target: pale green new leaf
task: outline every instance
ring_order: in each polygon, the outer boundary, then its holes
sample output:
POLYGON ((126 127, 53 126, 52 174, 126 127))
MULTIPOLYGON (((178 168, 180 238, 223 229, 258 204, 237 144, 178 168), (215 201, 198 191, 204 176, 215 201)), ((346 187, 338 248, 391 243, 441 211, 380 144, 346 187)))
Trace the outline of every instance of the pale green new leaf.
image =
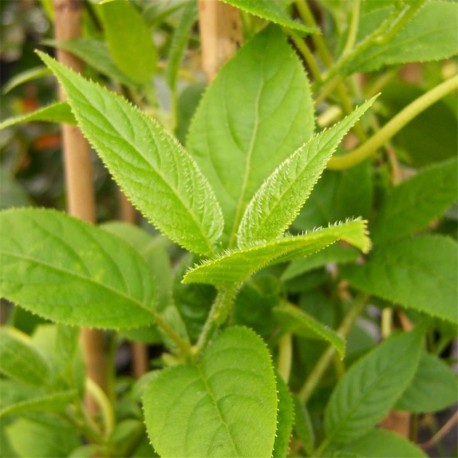
POLYGON ((344 240, 366 252, 370 247, 370 242, 366 233, 366 222, 362 220, 354 220, 314 231, 303 235, 286 237, 272 241, 259 243, 243 249, 233 250, 217 258, 203 262, 202 264, 188 271, 183 280, 184 283, 205 283, 212 284, 218 287, 229 286, 242 283, 257 271, 269 265, 288 261, 293 259, 310 255, 326 247, 339 240, 344 240))
POLYGON ((303 67, 298 57, 290 47, 281 31, 271 25, 258 34, 241 49, 221 70, 204 95, 191 124, 187 141, 187 147, 209 180, 222 207, 225 221, 224 233, 230 247, 235 246, 235 235, 246 206, 267 176, 271 174, 279 164, 311 137, 314 127, 314 115, 309 86, 303 67))
POLYGON ((39 66, 37 67, 31 68, 14 75, 12 78, 10 78, 3 88, 3 94, 6 94, 15 88, 23 84, 48 75, 50 74, 50 70, 43 66, 39 66))
POLYGON ((281 0, 223 0, 224 2, 229 4, 249 13, 285 27, 291 29, 306 33, 319 33, 319 30, 315 27, 308 26, 292 19, 286 10, 284 2, 281 0))
POLYGON ((403 239, 378 246, 363 265, 353 265, 343 266, 342 271, 344 276, 352 286, 365 292, 375 295, 404 307, 411 308, 454 323, 458 323, 458 313, 456 307, 456 299, 458 295, 458 277, 457 254, 458 246, 456 242, 450 238, 439 235, 426 235, 420 237, 403 239))
POLYGON ((284 331, 308 338, 316 338, 325 340, 335 347, 341 358, 345 357, 345 350, 346 344, 344 339, 333 330, 310 315, 301 309, 288 304, 285 304, 280 307, 275 308, 274 311, 275 316, 281 327, 284 331))
POLYGON ((172 457, 271 457, 276 433, 277 405, 276 381, 269 352, 263 340, 248 328, 233 327, 224 331, 210 344, 201 360, 195 365, 181 365, 161 371, 147 386, 143 401, 147 430, 153 446, 162 458, 172 457))
POLYGON ((113 0, 99 5, 108 48, 113 59, 118 68, 132 80, 140 84, 150 84, 150 80, 156 69, 157 52, 152 38, 152 34, 147 25, 143 17, 132 2, 125 0, 113 0))
POLYGON ((50 368, 46 361, 40 353, 33 348, 29 337, 14 329, 1 328, 0 331, 0 373, 12 379, 29 385, 38 386, 45 386, 50 382, 51 374, 50 368))
POLYGON ((334 443, 345 444, 357 439, 362 436, 377 424, 395 404, 412 380, 419 364, 423 328, 416 328, 411 332, 393 336, 385 341, 354 364, 337 385, 332 394, 325 411, 325 429, 327 439, 334 443))
POLYGON ((289 442, 294 422, 294 407, 293 400, 288 387, 279 374, 277 374, 278 411, 277 422, 277 429, 272 458, 284 458, 288 456, 289 446, 289 442))
POLYGON ((458 25, 458 6, 457 2, 431 1, 421 8, 415 16, 406 24, 404 28, 391 39, 385 43, 380 44, 376 43, 358 55, 343 68, 346 73, 370 71, 377 70, 383 66, 414 62, 436 61, 454 56, 458 53, 458 43, 456 32, 458 25))
POLYGON ((360 106, 344 119, 329 129, 319 133, 313 137, 290 156, 267 178, 249 203, 242 218, 237 236, 238 246, 245 246, 257 240, 269 240, 280 236, 291 224, 306 201, 324 169, 329 159, 334 152, 344 136, 373 103, 375 99, 373 98, 360 106))
POLYGON ((58 323, 103 328, 129 328, 147 324, 152 321, 155 304, 155 289, 147 266, 141 256, 122 240, 98 228, 69 216, 52 210, 32 209, 7 210, 0 214, 0 252, 2 260, 0 268, 1 276, 0 295, 30 311, 58 323))
POLYGON ((68 103, 64 102, 57 102, 29 113, 9 118, 0 123, 0 130, 18 124, 36 121, 56 123, 75 124, 77 123, 68 103))
POLYGON ((155 121, 120 97, 89 81, 43 54, 39 54, 56 75, 63 86, 81 129, 104 161, 115 179, 133 203, 162 231, 173 240, 191 251, 206 255, 214 253, 213 242, 217 240, 221 234, 223 223, 221 211, 212 190, 191 156, 184 151, 180 144, 155 121))
POLYGON ((16 403, 0 410, 0 418, 9 415, 22 415, 31 412, 53 412, 64 411, 67 406, 77 397, 77 390, 69 390, 67 391, 59 392, 41 396, 28 400, 16 403))
POLYGON ((442 215, 458 199, 458 164, 455 158, 421 170, 417 175, 395 187, 388 196, 383 205, 371 231, 372 237, 376 242, 385 242, 411 234, 415 230, 423 229, 434 218, 442 215))
POLYGON ((421 356, 418 369, 410 385, 404 393, 399 401, 396 405, 396 410, 402 410, 414 413, 419 413, 436 412, 444 409, 452 405, 458 401, 458 379, 452 368, 438 358, 437 356, 424 352, 421 356))

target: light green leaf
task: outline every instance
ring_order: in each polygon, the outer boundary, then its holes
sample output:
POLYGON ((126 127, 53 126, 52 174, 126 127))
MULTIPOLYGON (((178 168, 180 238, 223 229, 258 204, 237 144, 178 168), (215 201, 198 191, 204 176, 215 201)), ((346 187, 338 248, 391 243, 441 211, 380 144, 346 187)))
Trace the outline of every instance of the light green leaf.
POLYGON ((230 237, 229 246, 235 246, 235 235, 246 206, 267 176, 271 174, 280 163, 312 136, 314 125, 313 104, 307 79, 300 60, 286 42, 286 38, 279 29, 270 26, 254 37, 221 70, 204 95, 191 124, 187 141, 187 146, 209 180, 222 207, 225 221, 224 232, 227 242, 230 237))
MULTIPOLYGON (((427 456, 423 451, 403 437, 398 434, 382 429, 374 429, 362 437, 344 447, 341 451, 352 454, 354 456, 364 458, 416 458, 426 458, 427 456)), ((338 454, 335 456, 346 456, 343 454, 338 454)))
POLYGON ((229 286, 243 282, 257 271, 269 265, 288 261, 297 258, 310 255, 326 247, 339 240, 344 240, 364 251, 369 250, 370 242, 366 233, 366 222, 361 220, 354 220, 314 231, 300 236, 290 236, 268 242, 261 243, 242 249, 230 251, 215 259, 206 261, 187 272, 183 280, 184 283, 191 283, 195 282, 212 284, 218 287, 229 286))
POLYGON ((277 373, 278 410, 277 429, 272 458, 284 458, 288 456, 289 446, 289 440, 291 435, 294 422, 294 407, 292 397, 286 384, 281 377, 277 373))
POLYGON ((118 183, 133 203, 162 231, 173 240, 191 251, 206 255, 214 253, 213 243, 221 234, 223 223, 220 208, 208 183, 189 154, 184 151, 180 144, 155 121, 144 114, 120 97, 89 81, 43 54, 39 55, 57 76, 65 90, 80 127, 101 157, 118 183))
POLYGON ((417 175, 395 187, 384 202, 371 233, 375 242, 387 242, 410 234, 416 230, 423 229, 434 218, 440 216, 458 199, 458 164, 456 158, 451 160, 443 162, 422 170, 417 175), (430 191, 433 183, 434 192, 430 191))
POLYGON ((457 376, 451 368, 437 357, 433 355, 424 352, 421 356, 418 369, 410 385, 404 393, 399 401, 396 405, 396 410, 403 410, 415 413, 419 413, 436 412, 444 409, 452 405, 458 401, 458 383, 457 376))
POLYGON ((33 348, 28 336, 13 329, 2 328, 0 331, 0 373, 12 379, 29 385, 38 386, 45 386, 50 382, 51 374, 50 368, 42 355, 33 348))
POLYGON ((313 255, 304 258, 293 260, 284 271, 281 276, 283 281, 289 280, 312 270, 326 265, 332 263, 347 263, 356 260, 359 255, 359 251, 352 247, 339 244, 334 244, 313 255))
POLYGON ((11 126, 22 123, 26 123, 36 121, 57 123, 76 124, 75 118, 71 111, 70 106, 65 102, 57 102, 32 112, 22 115, 9 118, 0 123, 0 129, 4 129, 11 126))
POLYGON ((329 160, 344 136, 373 103, 375 99, 371 99, 363 104, 343 120, 331 128, 316 135, 284 161, 265 181, 249 203, 242 218, 237 236, 238 246, 245 246, 257 240, 268 240, 281 236, 294 220, 300 209, 305 203, 329 160))
POLYGON ((102 74, 119 82, 128 86, 132 86, 137 84, 126 76, 122 71, 120 71, 113 61, 109 53, 106 43, 102 41, 88 38, 80 38, 69 40, 52 40, 50 39, 42 41, 45 45, 50 46, 70 52, 79 58, 91 67, 102 74))
POLYGON ((132 2, 124 0, 113 0, 115 1, 105 2, 99 6, 102 13, 102 20, 109 51, 114 61, 120 70, 131 79, 140 84, 148 84, 156 69, 157 52, 152 39, 152 35, 143 17, 132 2))
POLYGON ((152 321, 155 304, 155 293, 148 268, 142 258, 127 244, 120 239, 98 228, 59 212, 39 209, 6 210, 0 214, 0 248, 2 257, 0 295, 41 316, 62 324, 107 328, 129 328, 146 324, 152 321))
POLYGON ((222 332, 209 346, 201 361, 196 365, 182 365, 163 370, 155 377, 147 388, 143 400, 147 430, 154 448, 163 457, 209 457, 214 456, 249 457, 270 457, 273 449, 276 428, 277 408, 276 382, 270 355, 263 340, 248 328, 232 327, 222 332))
POLYGON ((0 417, 11 415, 19 415, 26 414, 30 412, 51 412, 62 411, 77 397, 77 390, 70 390, 68 391, 54 393, 38 397, 10 405, 7 407, 0 410, 0 417))
POLYGON ((37 67, 31 68, 14 75, 12 78, 10 78, 3 88, 3 94, 6 94, 15 88, 25 83, 42 77, 50 74, 50 70, 43 66, 39 66, 37 67))
POLYGON ((175 134, 180 142, 184 145, 186 145, 186 138, 190 123, 198 105, 206 86, 202 81, 197 83, 194 83, 186 87, 180 94, 177 102, 176 125, 175 134))
POLYGON ((315 27, 311 27, 296 21, 292 19, 286 10, 284 2, 281 0, 223 0, 224 2, 229 4, 249 13, 285 27, 291 29, 306 33, 319 33, 319 30, 315 27))
POLYGON ((168 62, 166 70, 166 77, 169 85, 172 89, 176 88, 177 77, 181 62, 188 38, 190 32, 197 18, 197 0, 188 0, 184 6, 180 21, 174 31, 170 47, 168 58, 168 62))
POLYGON ((333 330, 310 315, 301 309, 288 304, 285 304, 274 309, 274 313, 281 327, 285 332, 289 332, 303 337, 323 339, 335 347, 341 358, 345 357, 345 340, 333 330))
POLYGON ((353 287, 393 302, 401 306, 424 312, 430 315, 450 321, 458 324, 458 315, 456 309, 456 300, 458 293, 457 243, 450 238, 438 235, 427 235, 419 237, 391 242, 377 247, 364 265, 350 265, 341 267, 343 274, 353 287))
POLYGON ((296 436, 301 442, 304 449, 308 454, 311 457, 315 446, 315 436, 309 413, 306 407, 302 405, 301 401, 296 397, 298 396, 293 396, 294 403, 295 409, 295 423, 294 428, 296 436))
POLYGON ((452 57, 458 53, 458 41, 455 36, 458 25, 458 6, 455 2, 439 1, 431 1, 426 4, 406 25, 403 29, 387 42, 382 44, 374 44, 358 55, 343 68, 346 73, 373 71, 387 65, 393 65, 411 62, 435 61, 452 57))
POLYGON ((380 421, 393 406, 408 386, 413 378, 419 362, 421 346, 422 328, 416 328, 411 332, 402 334, 391 337, 366 355, 353 365, 336 387, 333 392, 325 411, 325 427, 327 440, 339 444, 346 444, 362 436, 380 421))

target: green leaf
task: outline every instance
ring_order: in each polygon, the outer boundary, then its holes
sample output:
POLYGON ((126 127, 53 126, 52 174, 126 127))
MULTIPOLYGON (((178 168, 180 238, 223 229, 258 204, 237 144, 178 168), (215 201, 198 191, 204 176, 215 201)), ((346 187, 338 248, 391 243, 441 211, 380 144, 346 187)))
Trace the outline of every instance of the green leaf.
POLYGON ((312 270, 326 265, 332 263, 338 263, 338 264, 351 262, 357 259, 359 252, 355 248, 339 244, 335 244, 317 253, 305 258, 293 260, 283 272, 281 276, 282 281, 286 281, 301 275, 312 270))
MULTIPOLYGON (((341 451, 353 454, 353 456, 364 458, 416 458, 425 458, 428 456, 420 449, 403 437, 393 432, 382 429, 374 429, 362 437, 344 447, 341 451)), ((336 456, 346 456, 338 454, 336 456)))
POLYGON ((291 19, 285 8, 284 2, 281 0, 222 0, 226 3, 229 4, 249 13, 285 27, 291 29, 306 33, 319 33, 319 30, 315 27, 311 27, 291 19))
POLYGON ((284 458, 288 456, 289 446, 289 440, 291 435, 294 422, 294 407, 292 398, 287 385, 277 373, 278 410, 277 427, 275 442, 273 450, 272 458, 284 458))
POLYGON ((152 39, 152 35, 144 19, 140 13, 131 2, 124 0, 114 0, 109 2, 105 2, 99 6, 102 13, 102 20, 109 51, 114 61, 120 70, 132 80, 140 84, 148 84, 156 69, 157 52, 152 39))
POLYGON ((79 38, 70 40, 44 40, 43 43, 48 46, 50 46, 70 52, 79 58, 91 67, 102 74, 123 84, 134 87, 136 83, 130 79, 121 71, 117 68, 110 55, 106 43, 98 40, 86 38, 79 38))
POLYGON ((393 406, 408 386, 413 378, 419 362, 421 346, 422 328, 416 328, 411 332, 402 334, 391 337, 367 354, 351 367, 335 388, 325 409, 325 427, 327 440, 339 444, 346 444, 362 436, 380 421, 393 406))
POLYGON ((181 62, 187 43, 189 34, 197 18, 197 0, 190 0, 185 3, 179 24, 175 28, 170 46, 166 71, 166 77, 169 85, 172 89, 176 88, 177 77, 181 62))
POLYGON ((176 125, 175 134, 180 142, 184 145, 186 144, 186 138, 190 123, 204 91, 206 87, 205 83, 199 82, 200 83, 195 83, 188 86, 181 92, 178 98, 176 125))
POLYGON ((392 242, 377 247, 364 265, 351 265, 342 267, 343 274, 353 287, 393 302, 404 307, 411 308, 458 324, 458 317, 456 312, 457 282, 458 275, 457 268, 457 243, 450 238, 438 235, 426 235, 424 236, 392 242))
POLYGON ((298 396, 293 396, 294 403, 295 409, 295 423, 294 427, 295 433, 297 437, 301 442, 304 449, 310 457, 312 455, 315 445, 315 436, 309 413, 306 407, 302 405, 301 401, 296 397, 298 396))
POLYGON ((363 52, 357 55, 345 66, 344 71, 347 73, 372 71, 377 70, 384 66, 413 62, 435 61, 452 57, 458 53, 458 41, 456 37, 458 10, 458 6, 455 2, 437 1, 431 1, 421 8, 415 16, 406 24, 404 28, 391 39, 385 43, 372 45, 363 52))
POLYGON ((0 295, 39 315, 63 324, 107 328, 129 328, 146 324, 152 321, 155 302, 155 293, 148 268, 142 258, 128 245, 118 238, 98 228, 59 212, 39 209, 6 210, 0 214, 0 248, 2 257, 0 295))
POLYGON ((38 386, 44 386, 49 384, 51 376, 50 368, 41 354, 32 347, 29 337, 12 328, 2 328, 0 331, 0 373, 12 379, 29 385, 38 386))
POLYGON ((80 127, 101 157, 118 183, 132 202, 162 231, 173 240, 191 251, 201 254, 210 254, 214 252, 213 244, 220 236, 223 224, 220 208, 208 183, 189 154, 185 152, 179 143, 156 122, 118 96, 87 80, 45 55, 39 54, 45 62, 57 76, 65 90, 80 127))
POLYGON ((39 66, 37 67, 31 68, 14 75, 12 78, 10 78, 3 88, 3 94, 6 94, 15 88, 25 83, 42 77, 50 74, 50 70, 43 66, 39 66))
POLYGON ((31 202, 30 198, 25 189, 8 171, 4 167, 0 167, 0 181, 1 185, 0 204, 0 209, 4 209, 12 207, 26 206, 30 206, 31 202))
POLYGON ((222 332, 209 346, 201 361, 196 365, 181 365, 161 371, 148 386, 143 400, 147 430, 154 448, 164 458, 173 456, 192 457, 228 456, 235 457, 264 457, 271 456, 275 438, 277 411, 276 381, 269 353, 264 342, 250 329, 239 327, 232 327, 222 332))
POLYGON ((36 121, 57 123, 76 124, 76 120, 72 113, 69 105, 65 102, 57 102, 32 112, 22 115, 9 118, 0 123, 0 129, 4 129, 11 126, 22 123, 26 123, 36 121))
POLYGON ((334 331, 326 325, 322 323, 309 314, 299 308, 288 304, 285 304, 274 309, 274 313, 283 331, 292 333, 307 338, 316 338, 325 340, 335 347, 341 358, 345 357, 345 340, 334 331))
POLYGON ((383 203, 379 214, 371 231, 374 241, 384 243, 410 234, 416 230, 422 229, 427 226, 433 218, 440 216, 456 201, 458 193, 458 164, 456 158, 422 170, 417 175, 395 187, 383 203), (434 192, 431 192, 431 186, 434 182, 434 192))
POLYGON ((0 417, 11 415, 21 415, 26 414, 29 412, 53 412, 64 411, 67 406, 76 398, 77 393, 76 389, 67 391, 49 394, 13 404, 0 410, 0 417))
POLYGON ((187 146, 209 180, 223 209, 225 242, 230 238, 229 246, 235 246, 235 235, 246 206, 267 176, 271 174, 280 163, 312 136, 314 125, 313 104, 307 79, 300 60, 286 42, 286 38, 279 29, 270 26, 258 34, 241 49, 221 70, 204 95, 191 124, 187 141, 187 146), (240 78, 243 74, 243 85, 240 78))
POLYGON ((334 152, 344 136, 373 103, 375 99, 371 99, 363 104, 343 120, 331 128, 316 135, 284 161, 265 181, 249 203, 242 218, 237 236, 238 246, 245 246, 257 240, 268 240, 281 236, 294 220, 300 209, 304 204, 322 173, 329 159, 334 152))
POLYGON ((421 356, 419 366, 413 380, 396 405, 396 410, 403 410, 415 413, 419 413, 436 412, 444 409, 452 405, 458 401, 458 383, 457 376, 451 368, 437 357, 433 355, 424 352, 421 356))
POLYGON ((255 272, 269 265, 288 261, 292 259, 310 255, 326 247, 339 240, 344 240, 365 251, 369 250, 370 242, 366 234, 366 222, 361 220, 354 220, 314 231, 300 236, 289 236, 269 242, 260 243, 243 249, 229 251, 225 254, 215 259, 206 261, 190 270, 184 277, 183 282, 188 283, 196 282, 212 284, 218 287, 231 286, 241 283, 247 279, 255 272))

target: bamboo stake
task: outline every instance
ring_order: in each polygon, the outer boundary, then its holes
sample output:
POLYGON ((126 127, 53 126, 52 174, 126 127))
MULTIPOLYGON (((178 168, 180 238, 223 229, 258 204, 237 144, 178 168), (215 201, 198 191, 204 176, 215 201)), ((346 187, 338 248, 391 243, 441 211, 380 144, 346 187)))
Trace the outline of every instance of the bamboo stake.
POLYGON ((199 20, 202 51, 202 66, 207 78, 209 82, 213 80, 222 64, 232 56, 240 45, 242 41, 242 34, 240 16, 239 11, 230 5, 224 4, 216 0, 199 0, 199 20))
MULTIPOLYGON (((63 124, 62 131, 65 179, 67 194, 67 207, 70 214, 92 223, 96 221, 96 210, 94 193, 90 146, 77 127, 63 124)), ((104 335, 101 331, 89 329, 82 329, 81 339, 88 377, 105 390, 107 386, 105 348, 104 335)), ((81 36, 81 29, 83 6, 83 0, 53 0, 55 15, 55 36, 57 40, 64 40, 73 39, 81 36)), ((84 69, 81 61, 71 54, 58 48, 57 55, 58 60, 79 73, 84 69)), ((93 402, 88 402, 88 409, 93 412, 97 409, 93 402)), ((61 90, 60 99, 64 98, 61 90)))

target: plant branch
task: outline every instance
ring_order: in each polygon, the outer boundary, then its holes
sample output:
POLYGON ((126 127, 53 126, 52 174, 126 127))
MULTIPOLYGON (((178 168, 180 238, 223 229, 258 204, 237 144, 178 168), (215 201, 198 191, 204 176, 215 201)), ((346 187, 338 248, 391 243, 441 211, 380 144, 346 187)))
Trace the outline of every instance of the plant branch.
POLYGON ((358 29, 360 14, 360 6, 361 0, 353 0, 352 5, 352 9, 351 20, 350 24, 347 38, 345 46, 342 55, 344 56, 350 53, 354 46, 356 39, 358 29))
POLYGON ((105 436, 109 436, 112 432, 114 427, 114 414, 112 406, 108 398, 105 394, 103 390, 91 379, 87 377, 85 385, 87 391, 99 406, 101 411, 105 427, 104 432, 105 432, 105 436))
POLYGON ((290 375, 292 362, 292 336, 289 332, 280 338, 279 345, 278 367, 278 371, 283 380, 288 383, 290 375))
POLYGON ((386 124, 373 136, 359 147, 352 152, 338 157, 331 158, 328 164, 328 168, 332 170, 341 170, 350 168, 370 157, 383 145, 396 134, 406 125, 417 116, 429 107, 445 96, 458 88, 458 76, 454 76, 419 97, 406 107, 386 124))
POLYGON ((419 444, 422 449, 426 450, 432 447, 438 443, 455 425, 458 421, 458 411, 456 411, 449 419, 439 430, 433 437, 426 442, 419 444))
POLYGON ((182 338, 167 322, 161 315, 155 314, 154 316, 156 324, 160 327, 163 332, 182 350, 183 354, 190 357, 192 353, 192 349, 189 343, 182 338))

